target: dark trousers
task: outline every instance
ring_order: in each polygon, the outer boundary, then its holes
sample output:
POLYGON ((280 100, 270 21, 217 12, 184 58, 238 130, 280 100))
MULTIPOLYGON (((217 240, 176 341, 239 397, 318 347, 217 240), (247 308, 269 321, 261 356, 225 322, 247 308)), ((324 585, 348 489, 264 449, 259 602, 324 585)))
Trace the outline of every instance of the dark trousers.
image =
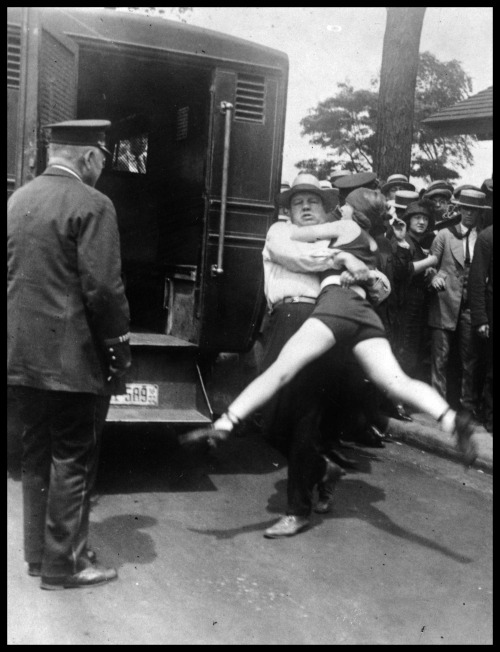
POLYGON ((432 356, 432 385, 446 400, 447 394, 447 372, 451 345, 454 338, 458 337, 458 347, 462 371, 461 392, 460 402, 462 407, 473 412, 478 409, 478 391, 477 384, 478 380, 479 354, 477 337, 471 324, 471 318, 470 309, 461 309, 456 331, 435 328, 431 328, 432 356))
POLYGON ((90 394, 41 390, 20 386, 12 388, 19 405, 19 414, 24 426, 22 438, 22 475, 24 522, 24 546, 25 560, 30 563, 42 563, 42 575, 52 577, 76 573, 84 566, 82 554, 87 545, 89 524, 90 498, 95 481, 101 436, 109 404, 109 398, 90 394))
MULTIPOLYGON (((307 516, 311 513, 314 487, 325 475, 327 463, 322 454, 325 448, 324 431, 321 426, 323 421, 325 404, 331 405, 334 400, 335 373, 336 369, 334 356, 338 354, 334 347, 331 351, 308 365, 274 397, 268 403, 262 410, 264 434, 275 447, 288 458, 287 501, 287 515, 307 516)), ((270 317, 268 325, 263 335, 264 355, 262 372, 276 360, 283 346, 309 316, 315 306, 308 304, 285 304, 277 308, 270 317)))

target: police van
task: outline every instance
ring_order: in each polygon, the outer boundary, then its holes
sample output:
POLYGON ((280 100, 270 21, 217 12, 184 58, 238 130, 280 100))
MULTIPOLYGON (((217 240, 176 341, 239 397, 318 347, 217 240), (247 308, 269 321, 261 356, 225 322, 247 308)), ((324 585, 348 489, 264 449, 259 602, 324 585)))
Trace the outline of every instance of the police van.
POLYGON ((132 369, 127 377, 127 394, 113 397, 107 421, 204 425, 213 419, 212 397, 218 388, 211 375, 220 353, 240 355, 252 349, 264 311, 262 251, 267 230, 275 218, 274 198, 279 189, 281 171, 289 59, 284 53, 224 34, 160 18, 123 13, 107 9, 12 7, 8 10, 8 194, 41 173, 46 165, 47 136, 43 125, 70 119, 107 119, 113 123, 106 140, 112 155, 96 187, 111 198, 116 208, 121 239, 123 278, 131 312, 132 369))

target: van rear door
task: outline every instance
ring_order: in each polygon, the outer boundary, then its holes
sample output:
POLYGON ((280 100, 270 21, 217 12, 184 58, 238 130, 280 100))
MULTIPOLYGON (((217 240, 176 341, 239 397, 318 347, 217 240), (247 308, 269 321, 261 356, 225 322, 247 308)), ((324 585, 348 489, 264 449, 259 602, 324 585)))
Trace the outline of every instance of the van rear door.
POLYGON ((277 119, 278 91, 278 80, 270 76, 218 68, 214 72, 212 91, 211 129, 207 171, 206 233, 200 299, 200 347, 205 350, 228 351, 244 351, 250 349, 264 309, 262 251, 266 233, 274 214, 273 198, 278 182, 281 122, 277 119), (224 195, 223 182, 227 182, 225 224, 223 214, 224 195))

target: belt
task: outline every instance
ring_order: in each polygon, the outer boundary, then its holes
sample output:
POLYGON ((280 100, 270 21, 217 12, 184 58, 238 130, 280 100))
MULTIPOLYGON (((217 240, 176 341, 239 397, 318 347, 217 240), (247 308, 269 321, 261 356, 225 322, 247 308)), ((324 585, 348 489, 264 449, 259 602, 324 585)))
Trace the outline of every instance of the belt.
POLYGON ((290 296, 284 298, 281 300, 274 303, 272 308, 273 310, 277 307, 283 304, 292 304, 299 303, 316 304, 316 298, 309 297, 305 296, 290 296))

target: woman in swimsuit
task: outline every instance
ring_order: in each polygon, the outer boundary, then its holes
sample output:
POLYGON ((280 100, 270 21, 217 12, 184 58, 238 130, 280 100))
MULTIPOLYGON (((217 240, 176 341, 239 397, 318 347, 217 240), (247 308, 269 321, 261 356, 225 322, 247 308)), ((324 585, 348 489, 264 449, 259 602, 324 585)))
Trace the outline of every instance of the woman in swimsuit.
MULTIPOLYGON (((341 270, 327 270, 322 275, 321 290, 314 311, 298 331, 285 345, 276 361, 264 372, 250 383, 206 433, 210 440, 226 438, 234 427, 269 400, 303 368, 339 342, 348 344, 368 379, 396 403, 405 403, 431 416, 439 422, 442 430, 457 437, 457 446, 464 455, 466 464, 471 465, 476 456, 475 444, 471 438, 473 431, 470 415, 466 411, 455 412, 436 390, 427 384, 408 376, 403 372, 392 351, 380 319, 366 298, 365 289, 357 283, 367 279, 366 268, 374 269, 378 246, 368 232, 382 220, 385 212, 385 199, 379 192, 365 188, 358 188, 350 193, 341 209, 342 220, 311 226, 294 227, 291 238, 299 241, 330 240, 330 247, 354 254, 360 265, 346 265, 350 276, 341 270), (346 275, 353 283, 345 288, 346 275)), ((426 258, 427 267, 436 264, 434 256, 426 258)))

